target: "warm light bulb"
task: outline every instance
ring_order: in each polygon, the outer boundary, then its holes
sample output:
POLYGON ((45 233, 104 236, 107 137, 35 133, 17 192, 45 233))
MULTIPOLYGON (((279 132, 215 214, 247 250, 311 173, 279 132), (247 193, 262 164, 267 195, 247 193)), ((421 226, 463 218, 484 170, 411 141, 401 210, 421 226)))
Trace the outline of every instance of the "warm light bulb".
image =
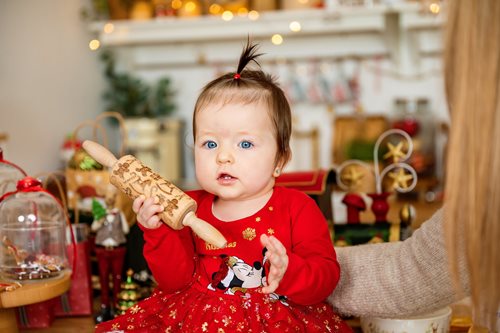
POLYGON ((196 9, 196 4, 194 2, 190 1, 186 3, 184 8, 185 8, 186 11, 190 13, 194 12, 196 9))
POLYGON ((214 15, 219 14, 222 10, 222 6, 221 6, 218 4, 212 4, 209 8, 209 13, 214 15))
POLYGON ((114 30, 114 25, 111 23, 106 23, 103 28, 104 33, 109 34, 113 32, 114 30))
POLYGON ((245 7, 240 7, 237 12, 239 16, 244 16, 248 14, 248 9, 245 7))
POLYGON ((256 20, 258 19, 260 15, 258 11, 252 10, 248 13, 248 16, 251 21, 252 20, 256 20))
POLYGON ((222 13, 222 19, 226 21, 228 21, 232 20, 234 16, 232 12, 227 10, 222 13))
POLYGON ((171 4, 172 9, 176 10, 181 8, 182 6, 182 1, 180 0, 173 0, 171 4))
POLYGON ((294 32, 298 32, 301 31, 301 25, 298 21, 294 21, 292 22, 291 22, 289 26, 290 30, 294 32))
POLYGON ((440 8, 439 4, 435 3, 431 3, 433 4, 430 4, 429 9, 433 14, 438 14, 440 10, 440 8))
POLYGON ((90 50, 94 51, 98 49, 100 46, 100 41, 96 39, 89 41, 89 46, 90 50))
POLYGON ((279 34, 274 34, 271 38, 272 43, 275 45, 279 45, 283 43, 283 37, 279 34))

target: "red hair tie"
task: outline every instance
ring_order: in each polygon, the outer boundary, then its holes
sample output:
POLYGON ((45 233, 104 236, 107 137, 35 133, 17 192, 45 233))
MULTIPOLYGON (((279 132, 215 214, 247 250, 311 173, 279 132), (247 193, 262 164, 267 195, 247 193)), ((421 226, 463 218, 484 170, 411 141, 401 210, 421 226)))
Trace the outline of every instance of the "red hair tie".
POLYGON ((235 73, 233 77, 235 79, 240 79, 241 77, 242 76, 238 73, 235 73))

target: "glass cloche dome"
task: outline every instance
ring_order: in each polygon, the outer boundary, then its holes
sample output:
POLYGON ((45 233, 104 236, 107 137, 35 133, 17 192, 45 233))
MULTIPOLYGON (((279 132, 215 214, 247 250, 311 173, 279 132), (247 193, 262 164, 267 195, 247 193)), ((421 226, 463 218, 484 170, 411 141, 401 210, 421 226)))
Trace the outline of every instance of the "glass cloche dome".
POLYGON ((36 281, 61 276, 68 268, 65 232, 67 223, 66 216, 62 207, 55 198, 41 187, 41 183, 36 179, 27 176, 18 182, 16 191, 4 198, 0 203, 0 275, 2 279, 13 281, 36 281))

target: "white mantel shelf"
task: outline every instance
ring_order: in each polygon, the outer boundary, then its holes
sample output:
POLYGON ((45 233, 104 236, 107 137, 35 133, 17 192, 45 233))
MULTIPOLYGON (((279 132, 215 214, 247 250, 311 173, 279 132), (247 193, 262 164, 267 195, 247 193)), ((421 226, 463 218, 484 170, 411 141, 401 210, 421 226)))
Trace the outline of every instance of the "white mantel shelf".
POLYGON ((226 41, 243 40, 249 35, 255 39, 269 38, 274 34, 280 34, 285 38, 290 38, 331 35, 371 33, 382 33, 386 28, 386 17, 391 14, 398 14, 400 29, 436 29, 442 25, 442 15, 437 16, 427 13, 422 13, 421 6, 416 3, 403 3, 394 6, 380 5, 369 7, 340 7, 333 9, 318 9, 263 12, 257 20, 235 16, 231 21, 224 21, 218 16, 205 16, 190 18, 163 18, 141 21, 111 21, 115 29, 110 33, 105 33, 103 28, 107 22, 95 22, 90 25, 90 30, 96 33, 103 46, 125 46, 179 44, 218 41, 226 41), (293 21, 301 22, 302 30, 299 32, 291 32, 288 24, 293 21))

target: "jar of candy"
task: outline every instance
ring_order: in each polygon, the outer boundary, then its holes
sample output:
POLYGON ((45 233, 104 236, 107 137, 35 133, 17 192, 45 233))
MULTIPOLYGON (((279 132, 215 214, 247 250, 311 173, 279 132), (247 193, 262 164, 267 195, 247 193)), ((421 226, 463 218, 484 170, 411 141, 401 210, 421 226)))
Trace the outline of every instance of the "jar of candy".
POLYGON ((17 182, 17 190, 1 197, 0 205, 0 276, 3 280, 14 281, 36 281, 61 276, 68 268, 68 264, 66 252, 66 234, 67 216, 58 200, 43 188, 38 180, 30 177, 26 177, 17 182))

